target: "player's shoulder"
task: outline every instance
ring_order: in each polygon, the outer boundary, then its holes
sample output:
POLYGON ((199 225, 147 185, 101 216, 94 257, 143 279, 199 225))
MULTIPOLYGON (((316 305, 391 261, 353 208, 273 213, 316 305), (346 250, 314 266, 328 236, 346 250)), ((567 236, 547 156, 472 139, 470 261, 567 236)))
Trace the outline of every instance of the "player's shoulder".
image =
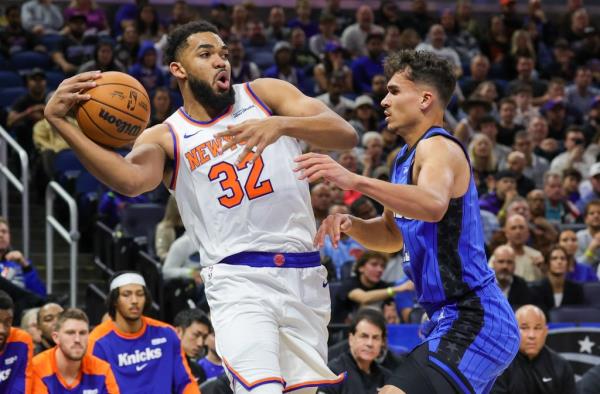
POLYGON ((142 317, 148 326, 148 327, 152 327, 157 328, 162 330, 166 330, 170 331, 175 332, 175 331, 174 327, 167 323, 145 316, 142 317))
POLYGON ((460 142, 447 132, 445 133, 439 133, 423 139, 417 144, 416 151, 417 159, 418 157, 427 158, 432 158, 464 156, 465 152, 460 142))
POLYGON ((89 336, 89 341, 92 342, 98 341, 114 331, 114 325, 112 320, 108 319, 95 327, 92 331, 89 336))
POLYGON ((32 366, 35 374, 39 375, 41 377, 48 376, 53 374, 52 367, 53 363, 51 358, 54 357, 54 352, 55 348, 51 348, 44 351, 34 356, 32 360, 32 366))
POLYGON ((88 353, 84 357, 82 364, 82 373, 90 375, 106 375, 111 368, 110 364, 106 361, 98 357, 88 353))
POLYGON ((27 344, 29 346, 33 347, 33 342, 30 334, 25 331, 21 329, 16 327, 12 327, 10 335, 7 342, 12 343, 19 342, 27 344))

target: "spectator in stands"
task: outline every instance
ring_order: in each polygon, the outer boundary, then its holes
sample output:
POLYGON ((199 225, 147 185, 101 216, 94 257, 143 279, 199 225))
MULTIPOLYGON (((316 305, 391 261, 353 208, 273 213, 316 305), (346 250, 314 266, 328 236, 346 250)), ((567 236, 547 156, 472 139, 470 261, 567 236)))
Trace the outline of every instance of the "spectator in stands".
POLYGON ((400 13, 397 4, 392 0, 381 0, 379 8, 375 16, 375 22, 379 25, 387 29, 387 27, 392 26, 400 26, 400 13))
POLYGON ((44 305, 39 309, 37 317, 37 323, 41 333, 41 341, 35 350, 35 354, 38 354, 55 346, 56 344, 52 335, 59 315, 64 311, 63 307, 55 303, 50 302, 44 305))
POLYGON ((424 0, 412 0, 411 5, 410 12, 404 15, 402 19, 401 26, 406 26, 414 29, 418 32, 421 37, 425 36, 430 26, 432 26, 435 22, 434 18, 429 15, 427 6, 427 2, 424 0))
POLYGON ((536 218, 541 217, 545 219, 545 196, 543 190, 537 189, 533 189, 526 197, 529 205, 530 211, 532 218, 536 218))
POLYGON ((284 41, 288 39, 290 35, 290 29, 285 26, 285 12, 283 7, 276 5, 270 8, 268 23, 268 27, 266 30, 266 36, 268 40, 276 42, 280 41, 284 41))
MULTIPOLYGON (((170 19, 168 26, 168 32, 172 31, 179 26, 198 18, 198 16, 194 9, 193 9, 187 4, 186 0, 179 0, 175 1, 171 10, 171 14, 170 19)), ((215 5, 217 4, 212 4, 211 12, 218 9, 215 5)))
POLYGON ((531 305, 526 305, 515 311, 521 335, 521 342, 519 352, 513 362, 496 381, 490 393, 495 394, 524 393, 539 392, 561 394, 575 394, 575 378, 571 367, 568 361, 545 345, 548 329, 545 315, 538 307, 531 305))
POLYGON ((138 53, 136 62, 129 68, 129 74, 138 80, 148 92, 152 92, 157 87, 166 85, 166 78, 161 68, 157 64, 157 51, 152 41, 143 41, 138 52, 138 53))
POLYGON ((526 196, 531 190, 535 189, 535 182, 529 178, 524 175, 523 172, 526 166, 526 160, 525 155, 521 152, 517 151, 513 151, 508 155, 506 160, 508 169, 515 174, 516 188, 517 191, 520 196, 526 196))
POLYGON ((183 226, 178 208, 174 197, 170 196, 167 203, 163 219, 159 222, 156 229, 155 244, 156 256, 163 262, 173 242, 183 234, 185 230, 183 226))
POLYGON ((319 33, 319 26, 315 22, 311 20, 311 6, 309 0, 296 0, 295 13, 296 11, 296 17, 292 19, 287 23, 287 27, 293 30, 294 28, 299 27, 304 31, 306 37, 309 38, 319 33))
POLYGON ((198 385, 204 382, 207 378, 203 368, 198 363, 199 359, 204 355, 207 337, 212 331, 212 325, 207 315, 202 311, 198 309, 187 309, 179 312, 175 317, 174 322, 174 327, 181 342, 182 348, 186 356, 188 364, 195 378, 198 385))
POLYGON ((114 55, 114 44, 111 39, 103 38, 97 42, 94 52, 94 58, 81 65, 77 72, 80 73, 90 71, 98 70, 102 72, 113 71, 126 72, 126 68, 114 55))
MULTIPOLYGON (((52 128, 45 118, 35 123, 33 127, 33 143, 36 149, 37 155, 41 162, 45 177, 43 181, 36 179, 36 182, 40 182, 44 188, 48 180, 54 179, 54 159, 57 153, 63 150, 71 148, 62 137, 53 127, 52 128)), ((79 128, 79 125, 74 117, 68 116, 67 119, 74 127, 79 128)), ((52 96, 49 94, 47 99, 52 96)))
POLYGON ((492 108, 490 102, 484 99, 483 97, 473 94, 463 104, 463 109, 467 116, 462 119, 458 124, 455 129, 454 135, 464 146, 468 146, 469 143, 474 134, 479 131, 480 121, 485 115, 489 113, 492 108))
MULTIPOLYGON (((540 252, 526 245, 530 234, 527 221, 524 217, 518 214, 515 214, 507 218, 503 230, 507 240, 507 245, 511 246, 515 254, 515 274, 530 282, 542 279, 543 274, 541 269, 544 259, 540 252)), ((490 260, 490 265, 493 265, 494 255, 490 260)))
POLYGON ((133 25, 129 25, 124 28, 123 33, 119 38, 119 40, 115 48, 115 59, 129 69, 134 63, 140 48, 140 44, 139 35, 135 26, 133 25))
POLYGON ((375 206, 370 198, 362 196, 352 202, 350 206, 350 210, 352 215, 360 218, 364 220, 375 218, 377 216, 377 212, 375 206))
POLYGON ((574 223, 580 219, 580 213, 576 206, 567 199, 562 188, 562 177, 560 173, 549 171, 544 174, 545 213, 546 219, 552 223, 559 224, 574 223))
POLYGON ((535 60, 537 56, 536 50, 530 35, 528 31, 520 28, 517 28, 511 35, 511 45, 508 59, 514 69, 514 65, 516 62, 516 57, 520 55, 524 55, 532 57, 535 60))
POLYGON ((44 117, 43 113, 45 105, 46 95, 46 87, 47 85, 45 72, 39 68, 34 68, 28 72, 25 78, 26 79, 27 93, 17 99, 11 104, 7 119, 7 126, 11 132, 15 133, 17 142, 26 150, 29 155, 33 155, 33 138, 32 140, 33 126, 44 117))
POLYGON ((514 123, 528 127, 530 122, 534 117, 539 115, 539 110, 532 105, 532 90, 530 85, 522 84, 515 88, 510 94, 516 105, 516 113, 514 119, 514 123))
POLYGON ((583 178, 580 172, 573 168, 569 168, 563 171, 563 190, 568 200, 577 206, 581 198, 579 190, 579 185, 582 181, 583 178))
POLYGON ((62 39, 51 55, 53 61, 63 72, 69 76, 75 74, 80 66, 86 62, 93 59, 97 40, 97 35, 85 35, 86 25, 86 19, 84 15, 80 14, 72 14, 67 22, 68 32, 64 34, 62 39))
POLYGON ((209 379, 216 378, 223 374, 225 371, 223 367, 223 362, 216 350, 215 341, 215 334, 211 327, 209 333, 206 338, 206 346, 207 352, 206 356, 198 361, 198 363, 203 370, 208 380, 209 379))
POLYGON ((585 117, 584 132, 586 135, 586 140, 594 144, 587 148, 589 150, 593 149, 592 146, 594 146, 596 155, 598 155, 600 144, 600 95, 593 100, 591 105, 585 117))
POLYGON ((534 147, 534 153, 548 161, 550 161, 560 153, 561 147, 558 141, 554 138, 548 138, 548 134, 549 130, 548 125, 548 121, 543 116, 537 115, 531 119, 527 128, 527 132, 531 139, 531 142, 534 147))
POLYGON ((229 57, 231 68, 231 73, 232 83, 237 84, 251 81, 260 77, 260 71, 258 67, 255 63, 245 59, 245 50, 239 37, 235 36, 230 36, 227 43, 229 50, 229 57))
POLYGON ((582 196, 577 206, 581 211, 585 210, 586 206, 593 200, 600 200, 600 163, 595 163, 590 167, 589 176, 589 182, 591 186, 591 190, 586 191, 582 191, 582 196))
POLYGON ((37 321, 37 315, 39 311, 39 308, 32 308, 24 311, 22 315, 20 324, 20 328, 25 331, 31 336, 34 346, 37 347, 41 341, 41 332, 38 326, 37 321))
POLYGON ((6 7, 4 15, 7 22, 6 26, 0 28, 0 54, 7 58, 11 56, 12 53, 29 50, 39 49, 43 49, 43 47, 39 46, 38 39, 33 33, 24 29, 21 20, 20 9, 18 5, 11 5, 6 7))
POLYGON ((580 7, 571 14, 570 24, 568 30, 564 34, 565 38, 568 40, 571 45, 579 43, 585 36, 585 32, 586 28, 590 27, 589 15, 586 9, 582 7, 580 7))
POLYGON ((35 356, 32 361, 32 393, 61 393, 70 391, 86 393, 95 392, 101 392, 109 394, 118 394, 120 391, 110 366, 107 362, 87 353, 89 330, 89 320, 84 312, 75 308, 64 310, 58 317, 52 333, 56 346, 35 356))
POLYGON ((27 332, 16 327, 12 327, 14 316, 14 303, 10 296, 5 292, 0 289, 0 365, 2 365, 2 378, 0 382, 0 390, 4 393, 27 393, 31 392, 31 372, 33 345, 31 338, 27 332))
POLYGON ((362 175, 368 177, 372 177, 375 170, 385 165, 383 154, 383 139, 380 133, 373 131, 369 131, 362 136, 361 141, 364 150, 361 158, 362 168, 362 175))
POLYGON ((21 14, 23 22, 23 27, 27 30, 39 36, 46 34, 58 33, 63 25, 63 17, 59 7, 53 3, 53 0, 29 0, 22 5, 21 10, 21 14))
POLYGON ((280 41, 275 45, 273 49, 275 64, 264 72, 264 76, 284 80, 294 85, 302 91, 306 91, 305 80, 305 75, 303 70, 294 66, 292 62, 292 45, 286 41, 280 41))
POLYGON ((592 64, 593 62, 597 62, 598 56, 600 49, 600 32, 595 26, 589 26, 584 29, 584 34, 583 38, 576 47, 575 57, 577 64, 592 64))
POLYGON ((587 227, 577 232, 578 248, 576 255, 576 260, 595 267, 600 261, 600 200, 591 200, 586 206, 584 213, 584 220, 587 227))
POLYGON ((479 54, 472 57, 470 63, 470 75, 462 78, 459 83, 463 94, 465 97, 469 97, 474 91, 477 86, 482 82, 487 81, 490 68, 490 64, 489 59, 484 54, 479 54))
POLYGON ((170 92, 168 88, 164 86, 161 86, 156 88, 152 94, 152 109, 150 122, 149 127, 162 123, 173 113, 172 102, 170 92))
POLYGON ((503 170, 494 174, 495 181, 493 185, 493 190, 490 190, 488 193, 481 196, 479 201, 480 209, 488 211, 496 215, 503 216, 502 210, 505 210, 508 205, 517 194, 516 185, 516 174, 509 170, 503 170))
POLYGON ((532 302, 532 296, 526 281, 515 273, 515 253, 511 246, 507 245, 501 245, 495 249, 493 253, 492 266, 495 272, 496 278, 498 285, 508 300, 512 308, 516 309, 521 306, 532 302))
POLYGON ((578 67, 575 75, 574 84, 567 87, 566 90, 566 95, 565 99, 582 114, 586 113, 591 105, 595 97, 600 94, 600 89, 596 88, 592 85, 593 80, 592 76, 592 72, 590 68, 585 66, 578 67))
POLYGON ((402 49, 402 43, 400 30, 398 26, 394 25, 390 25, 385 28, 384 39, 384 51, 387 53, 391 53, 396 52, 402 49))
MULTIPOLYGON (((371 90, 370 97, 373 99, 374 103, 380 103, 384 99, 387 94, 387 80, 383 74, 378 74, 372 77, 371 84, 371 90)), ((380 105, 375 105, 375 111, 378 119, 382 120, 385 119, 385 113, 384 115, 385 108, 380 105)), ((384 152, 385 150, 387 154, 396 148, 395 143, 385 147, 384 152)), ((390 133, 390 136, 395 136, 393 137, 394 143, 397 139, 397 134, 393 133, 390 133)), ((387 128, 385 127, 380 127, 379 128, 381 132, 387 128)))
POLYGON ((376 394, 383 385, 386 379, 390 376, 391 372, 378 364, 376 360, 386 345, 387 335, 385 318, 379 310, 368 308, 363 308, 357 312, 350 325, 349 342, 349 350, 328 363, 329 368, 335 373, 346 373, 346 379, 340 384, 318 388, 318 394, 376 394))
POLYGON ((492 145, 492 150, 496 159, 496 163, 504 162, 511 151, 511 149, 507 146, 497 142, 498 128, 497 121, 493 116, 489 115, 485 115, 480 118, 479 125, 480 133, 488 137, 492 145))
MULTIPOLYGON (((514 150, 522 152, 525 156, 527 161, 527 165, 523 171, 524 175, 533 180, 538 188, 543 186, 544 175, 549 168, 549 165, 547 160, 533 153, 534 148, 531 137, 529 135, 526 131, 518 131, 514 137, 514 143, 512 146, 514 150)), ((500 168, 504 167, 502 163, 501 162, 500 168)))
POLYGON ((504 69, 504 63, 508 54, 510 44, 508 35, 502 17, 499 15, 492 15, 489 24, 489 30, 486 35, 482 39, 482 43, 480 44, 482 51, 489 59, 493 67, 498 68, 503 77, 506 73, 504 69))
POLYGON ((374 16, 373 12, 370 6, 366 4, 362 4, 356 11, 356 23, 353 24, 345 28, 341 37, 342 46, 350 53, 351 57, 355 58, 367 55, 367 36, 372 33, 384 34, 383 27, 373 24, 374 16))
POLYGON ((150 41, 154 43, 159 41, 164 33, 164 29, 160 22, 158 13, 155 7, 149 4, 145 4, 139 9, 136 21, 136 27, 142 41, 150 41))
POLYGON ((354 112, 349 122, 354 127, 360 139, 368 130, 377 130, 378 122, 377 115, 374 108, 375 104, 370 96, 366 95, 360 95, 354 102, 354 112))
POLYGON ((512 145, 514 142, 514 136, 518 131, 524 129, 523 125, 515 123, 515 119, 517 112, 517 106, 515 101, 510 98, 505 98, 501 100, 500 99, 499 108, 498 140, 507 145, 512 145))
POLYGON ((455 76, 458 78, 462 75, 462 67, 458 53, 451 47, 446 45, 446 34, 444 28, 441 24, 434 24, 429 29, 426 41, 419 44, 416 48, 417 51, 421 50, 435 53, 439 57, 445 59, 454 65, 455 76))
POLYGON ((165 258, 163 268, 162 266, 164 280, 181 279, 192 279, 197 287, 202 284, 202 279, 200 275, 201 270, 199 253, 191 238, 184 234, 174 241, 165 258))
POLYGON ((320 91, 325 91, 327 88, 327 80, 334 74, 342 74, 344 79, 344 83, 342 92, 352 92, 352 87, 353 81, 351 69, 345 64, 344 57, 344 50, 338 43, 328 43, 325 47, 325 53, 322 62, 316 65, 314 69, 314 77, 320 91))
POLYGON ((89 341, 89 353, 108 362, 111 366, 119 387, 125 388, 131 392, 151 392, 162 393, 173 392, 178 394, 199 393, 195 379, 189 370, 186 359, 182 357, 181 343, 174 329, 162 322, 144 316, 150 309, 152 301, 143 277, 134 271, 117 272, 110 280, 107 308, 110 318, 99 325, 92 331, 89 341), (142 351, 147 357, 137 356, 141 351, 137 349, 146 349, 142 351))
POLYGON ((567 130, 564 146, 566 151, 555 157, 551 163, 550 170, 560 173, 563 173, 566 169, 573 168, 580 172, 582 174, 587 175, 591 166, 595 162, 595 158, 593 159, 589 156, 584 155, 585 149, 585 137, 581 126, 575 125, 571 125, 567 130))
POLYGON ((573 80, 575 73, 574 50, 564 38, 559 38, 552 47, 553 61, 551 62, 540 70, 545 78, 551 79, 552 78, 560 78, 564 80, 573 80))
POLYGON ((343 280, 338 299, 340 308, 336 321, 344 321, 347 316, 364 306, 373 306, 380 308, 382 302, 393 297, 400 292, 413 290, 412 282, 409 281, 401 285, 395 286, 390 283, 382 281, 381 278, 388 260, 387 256, 379 252, 365 251, 355 264, 353 270, 355 276, 343 280))
POLYGON ((450 8, 446 8, 441 11, 440 22, 443 27, 446 34, 446 45, 454 49, 459 56, 461 63, 465 65, 469 64, 472 58, 480 54, 480 49, 476 38, 467 30, 462 29, 457 22, 454 10, 450 8))
POLYGON ((239 37, 243 38, 247 38, 248 34, 249 26, 250 25, 248 15, 248 11, 245 4, 237 4, 232 8, 231 23, 230 33, 239 37))
POLYGON ((306 75, 312 75, 314 66, 319 62, 319 58, 311 52, 307 45, 305 33, 299 26, 292 29, 290 41, 292 46, 292 59, 293 65, 303 70, 306 75))
POLYGON ((485 194, 487 191, 487 187, 486 180, 488 176, 493 176, 497 169, 497 163, 490 139, 485 134, 477 133, 474 136, 468 146, 468 153, 479 194, 485 194))
POLYGON ((546 277, 532 286, 531 290, 538 306, 546 312, 553 308, 557 308, 566 305, 582 305, 584 302, 583 289, 580 284, 571 281, 566 279, 569 268, 569 259, 568 254, 565 249, 560 246, 554 246, 546 257, 546 268, 547 272, 546 277))
POLYGON ((123 195, 115 191, 109 190, 102 195, 98 204, 98 211, 99 219, 111 228, 115 228, 120 223, 123 212, 129 204, 144 203, 148 202, 148 197, 142 194, 142 195, 131 197, 123 195))
POLYGON ((342 95, 345 87, 345 76, 343 72, 334 72, 328 79, 326 92, 316 97, 317 98, 339 115, 346 118, 350 112, 354 109, 354 102, 342 95))
POLYGON ((547 83, 542 80, 534 78, 535 62, 531 55, 523 54, 517 55, 516 66, 517 77, 508 84, 508 91, 513 91, 519 84, 529 84, 532 88, 533 97, 543 96, 547 87, 547 83))
POLYGON ((46 287, 39 277, 31 261, 25 257, 21 251, 12 249, 11 242, 11 233, 7 219, 0 217, 0 276, 20 288, 44 298, 46 297, 46 287))
POLYGON ((321 13, 319 20, 319 34, 313 35, 309 40, 309 47, 311 51, 315 56, 320 57, 325 53, 325 49, 328 43, 333 43, 340 44, 340 39, 335 33, 337 29, 335 16, 327 13, 321 13))
MULTIPOLYGON (((337 279, 346 279, 343 275, 347 272, 349 276, 351 266, 364 253, 364 247, 346 234, 342 232, 336 248, 334 248, 330 238, 326 237, 324 245, 321 251, 322 255, 331 259, 335 269, 337 279)), ((347 206, 343 205, 332 205, 329 210, 329 215, 340 214, 349 214, 349 210, 347 206)))
POLYGON ((371 84, 372 78, 376 75, 383 74, 383 59, 385 56, 383 44, 384 37, 383 33, 376 32, 367 34, 366 43, 367 55, 357 57, 352 63, 351 67, 352 71, 354 91, 357 93, 367 93, 371 91, 371 84))
POLYGON ((390 299, 387 300, 382 303, 382 311, 386 324, 401 324, 401 319, 398 313, 395 301, 390 299))
POLYGON ((317 229, 321 222, 321 221, 325 219, 332 204, 331 197, 331 193, 330 186, 326 183, 322 182, 313 186, 311 190, 311 202, 316 221, 317 229))
POLYGON ((567 105, 562 97, 555 99, 551 99, 542 106, 541 111, 548 121, 549 137, 559 140, 564 140, 566 136, 565 134, 569 125, 575 122, 575 118, 567 113, 567 105))
POLYGON ((104 10, 97 5, 95 0, 71 0, 70 4, 64 11, 64 19, 69 20, 72 15, 77 14, 85 15, 87 30, 91 30, 95 33, 104 32, 108 31, 108 27, 104 10))
POLYGON ((566 279, 579 283, 590 282, 598 282, 598 277, 591 265, 578 262, 575 257, 578 250, 578 241, 576 233, 572 230, 569 229, 561 231, 559 238, 559 245, 568 253, 568 273, 566 279))

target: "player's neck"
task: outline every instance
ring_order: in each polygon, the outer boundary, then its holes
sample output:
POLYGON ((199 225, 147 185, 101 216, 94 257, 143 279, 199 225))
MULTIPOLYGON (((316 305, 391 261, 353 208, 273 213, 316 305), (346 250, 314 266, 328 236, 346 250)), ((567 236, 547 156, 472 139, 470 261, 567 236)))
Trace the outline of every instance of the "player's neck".
POLYGON ((118 330, 125 333, 129 334, 133 334, 138 332, 142 329, 143 325, 143 321, 141 318, 136 320, 127 320, 117 312, 114 323, 118 330))
POLYGON ((210 351, 209 351, 206 357, 208 361, 209 361, 214 364, 219 365, 223 362, 222 361, 220 357, 218 356, 216 352, 210 351))
POLYGON ((224 112, 223 108, 217 111, 204 106, 196 100, 193 96, 191 92, 188 92, 189 97, 184 97, 184 104, 183 106, 187 114, 194 119, 202 122, 209 121, 215 118, 224 112))
POLYGON ((78 379, 80 373, 82 361, 76 361, 68 359, 59 348, 55 353, 55 359, 58 371, 66 383, 70 385, 76 380, 78 379))
POLYGON ((413 125, 404 132, 399 133, 404 139, 408 146, 413 147, 426 132, 431 128, 435 126, 443 127, 443 111, 438 113, 433 113, 429 116, 424 117, 417 123, 413 125))

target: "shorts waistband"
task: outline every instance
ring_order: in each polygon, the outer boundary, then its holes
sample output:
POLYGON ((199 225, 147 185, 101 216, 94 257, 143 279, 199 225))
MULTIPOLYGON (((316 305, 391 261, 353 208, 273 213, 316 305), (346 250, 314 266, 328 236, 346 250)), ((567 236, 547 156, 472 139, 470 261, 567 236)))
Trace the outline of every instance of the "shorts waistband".
POLYGON ((229 256, 220 261, 219 264, 242 265, 260 268, 272 267, 277 268, 304 268, 317 267, 321 265, 320 253, 317 251, 314 252, 296 253, 281 253, 259 252, 243 252, 229 256))

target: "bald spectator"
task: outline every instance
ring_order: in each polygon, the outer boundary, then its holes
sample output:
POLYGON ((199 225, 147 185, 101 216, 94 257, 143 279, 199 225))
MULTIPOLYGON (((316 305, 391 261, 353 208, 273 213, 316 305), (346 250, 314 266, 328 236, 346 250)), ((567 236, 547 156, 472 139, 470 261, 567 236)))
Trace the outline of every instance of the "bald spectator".
POLYGON ((571 367, 568 361, 545 345, 548 330, 544 313, 537 306, 527 305, 516 310, 516 316, 521 335, 521 342, 519 352, 511 364, 497 380, 491 391, 492 394, 534 393, 553 394, 575 394, 575 378, 571 367))
POLYGON ((513 248, 508 245, 501 245, 494 250, 492 267, 495 272, 497 282, 500 288, 508 300, 513 309, 531 302, 532 298, 527 282, 522 278, 515 274, 515 261, 516 257, 513 248))
POLYGON ((353 24, 344 29, 341 38, 342 45, 350 54, 354 58, 367 55, 366 39, 368 34, 373 33, 377 33, 384 34, 384 29, 380 26, 373 24, 374 16, 373 11, 369 5, 363 4, 356 10, 356 23, 353 24))
POLYGON ((576 206, 567 199, 562 186, 562 177, 560 173, 548 171, 544 176, 545 211, 545 216, 548 221, 555 224, 561 224, 574 223, 579 220, 580 214, 576 206))
MULTIPOLYGON (((511 246, 515 254, 515 274, 530 282, 542 279, 544 277, 541 269, 544 259, 540 252, 526 245, 530 235, 528 224, 525 218, 518 214, 514 214, 506 220, 503 230, 507 240, 507 245, 511 246)), ((493 255, 490 259, 490 266, 493 266, 495 257, 493 255)))
POLYGON ((416 47, 417 51, 421 50, 435 53, 438 56, 448 61, 454 65, 455 74, 458 79, 462 74, 462 67, 458 53, 453 48, 446 46, 446 34, 444 28, 441 24, 434 24, 429 29, 426 42, 423 42, 416 47))
POLYGON ((544 192, 539 189, 533 189, 527 196, 527 200, 532 218, 536 218, 540 217, 545 218, 545 199, 544 192))
POLYGON ((593 81, 592 70, 586 66, 580 66, 577 70, 575 75, 574 84, 566 88, 566 101, 582 114, 586 114, 595 97, 600 94, 600 89, 593 87, 593 81))
POLYGON ((329 185, 325 183, 319 183, 312 188, 311 193, 311 201, 315 218, 317 223, 317 228, 319 227, 321 222, 327 217, 328 212, 331 205, 331 190, 329 185))
POLYGON ((509 170, 515 174, 516 184, 516 190, 520 196, 526 196, 531 190, 535 189, 535 182, 523 174, 525 168, 527 164, 525 155, 521 152, 517 151, 512 151, 507 157, 507 165, 509 170))
POLYGON ((59 305, 55 303, 47 303, 40 308, 38 312, 37 321, 38 327, 41 332, 41 342, 35 350, 35 354, 36 354, 49 349, 56 345, 52 336, 59 314, 63 312, 64 309, 59 305))
POLYGON ((582 127, 577 125, 571 125, 567 130, 564 145, 566 151, 560 154, 553 159, 550 168, 553 172, 562 173, 567 169, 573 168, 579 171, 583 176, 587 177, 591 166, 596 162, 596 158, 588 155, 584 155, 585 151, 585 136, 582 127))

